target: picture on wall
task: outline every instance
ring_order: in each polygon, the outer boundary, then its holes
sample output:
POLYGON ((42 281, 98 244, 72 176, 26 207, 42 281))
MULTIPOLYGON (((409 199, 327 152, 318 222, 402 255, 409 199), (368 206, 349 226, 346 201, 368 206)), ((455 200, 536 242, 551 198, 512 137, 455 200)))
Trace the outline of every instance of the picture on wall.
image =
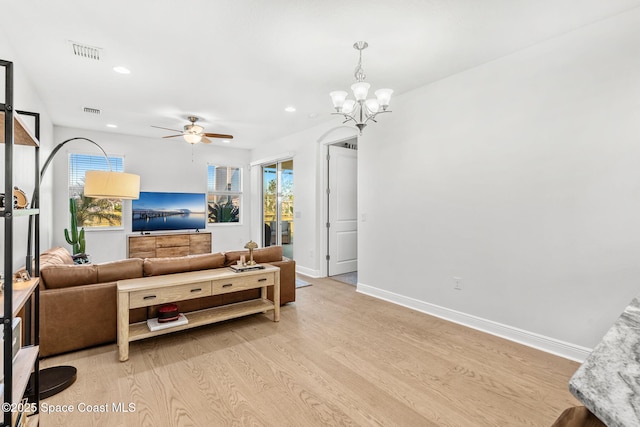
POLYGON ((140 198, 132 201, 132 231, 141 231, 139 232, 166 230, 197 230, 206 228, 206 193, 181 193, 159 192, 140 192, 140 198))

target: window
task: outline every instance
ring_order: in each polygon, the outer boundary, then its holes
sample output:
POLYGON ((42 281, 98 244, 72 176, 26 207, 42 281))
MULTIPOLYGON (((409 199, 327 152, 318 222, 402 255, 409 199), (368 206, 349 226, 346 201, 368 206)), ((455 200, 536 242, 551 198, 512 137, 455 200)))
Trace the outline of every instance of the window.
POLYGON ((208 172, 207 198, 208 208, 208 224, 229 223, 236 223, 240 222, 240 213, 242 202, 242 168, 208 165, 208 172))
MULTIPOLYGON (((109 166, 104 156, 80 154, 71 153, 69 156, 69 197, 75 200, 76 206, 76 215, 78 227, 92 228, 111 227, 122 227, 122 199, 103 199, 89 198, 84 196, 84 188, 85 172, 88 170, 94 170, 109 171, 109 166)), ((123 161, 123 157, 119 156, 108 157, 113 171, 124 172, 123 161)))

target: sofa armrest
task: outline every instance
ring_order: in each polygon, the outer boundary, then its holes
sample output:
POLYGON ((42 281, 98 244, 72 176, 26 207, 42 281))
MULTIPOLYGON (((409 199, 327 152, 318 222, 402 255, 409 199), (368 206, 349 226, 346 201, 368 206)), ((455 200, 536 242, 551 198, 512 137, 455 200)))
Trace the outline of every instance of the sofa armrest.
MULTIPOLYGON (((271 262, 267 263, 280 268, 280 281, 281 305, 295 301, 296 293, 296 288, 295 284, 296 280, 295 265, 295 260, 283 259, 283 261, 271 262)), ((273 298, 272 288, 268 288, 268 298, 273 298)))
POLYGON ((117 290, 115 281, 110 283, 96 284, 56 289, 48 289, 40 291, 40 355, 43 357, 116 341, 117 290))

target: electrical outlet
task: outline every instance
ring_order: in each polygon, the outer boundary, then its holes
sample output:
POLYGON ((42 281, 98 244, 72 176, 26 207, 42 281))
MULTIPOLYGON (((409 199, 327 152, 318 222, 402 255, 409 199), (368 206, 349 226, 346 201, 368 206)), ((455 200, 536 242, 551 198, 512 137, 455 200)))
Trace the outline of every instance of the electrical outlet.
POLYGON ((462 283, 462 278, 460 277, 455 277, 454 275, 453 279, 455 283, 454 290, 462 290, 462 286, 461 281, 462 283))

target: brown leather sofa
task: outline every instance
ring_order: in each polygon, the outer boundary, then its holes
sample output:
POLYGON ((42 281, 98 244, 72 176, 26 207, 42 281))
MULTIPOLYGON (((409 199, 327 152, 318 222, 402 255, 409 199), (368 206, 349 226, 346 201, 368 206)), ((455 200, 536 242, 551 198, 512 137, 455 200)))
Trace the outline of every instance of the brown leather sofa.
MULTIPOLYGON (((225 267, 235 263, 243 254, 248 258, 248 251, 239 251, 166 258, 127 259, 99 264, 74 265, 71 255, 65 248, 57 247, 42 253, 40 257, 40 356, 44 357, 108 343, 116 342, 117 281, 127 279, 225 267)), ((295 301, 295 261, 282 256, 282 246, 254 249, 254 261, 280 267, 281 291, 281 305, 295 301)), ((182 313, 260 297, 257 289, 176 302, 182 313)), ((131 323, 139 322, 155 316, 158 307, 131 309, 130 316, 131 323)), ((271 299, 271 288, 268 295, 271 299)))

